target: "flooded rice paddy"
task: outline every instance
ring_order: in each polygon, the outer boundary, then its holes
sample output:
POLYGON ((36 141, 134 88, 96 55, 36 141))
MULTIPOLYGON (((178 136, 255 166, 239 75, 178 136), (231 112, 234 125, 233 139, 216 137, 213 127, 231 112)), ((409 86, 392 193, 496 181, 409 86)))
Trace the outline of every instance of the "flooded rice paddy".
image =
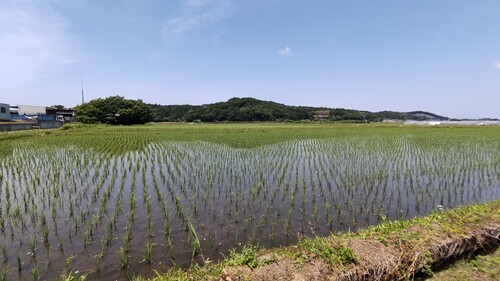
POLYGON ((154 270, 165 271, 175 266, 188 267, 192 264, 219 260, 232 249, 248 243, 269 247, 294 244, 299 236, 326 235, 332 232, 353 230, 375 224, 387 219, 406 219, 427 214, 441 205, 446 209, 465 204, 479 203, 500 198, 500 148, 498 144, 485 142, 438 142, 406 136, 397 138, 355 137, 288 141, 249 149, 237 149, 224 145, 202 142, 153 142, 143 150, 114 155, 73 147, 18 148, 0 163, 0 239, 2 275, 12 280, 53 279, 69 272, 77 275, 88 274, 89 279, 113 280, 129 278, 135 275, 154 276, 154 270))

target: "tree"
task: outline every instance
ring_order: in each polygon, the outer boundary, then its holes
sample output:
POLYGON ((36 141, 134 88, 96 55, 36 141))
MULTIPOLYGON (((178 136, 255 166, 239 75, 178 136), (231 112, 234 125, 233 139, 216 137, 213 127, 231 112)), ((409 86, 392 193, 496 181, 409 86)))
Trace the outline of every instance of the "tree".
POLYGON ((152 121, 152 116, 150 108, 140 100, 129 100, 119 96, 113 96, 103 99, 95 99, 76 107, 75 106, 76 117, 77 121, 89 124, 103 123, 104 124, 121 125, 144 124, 152 121))

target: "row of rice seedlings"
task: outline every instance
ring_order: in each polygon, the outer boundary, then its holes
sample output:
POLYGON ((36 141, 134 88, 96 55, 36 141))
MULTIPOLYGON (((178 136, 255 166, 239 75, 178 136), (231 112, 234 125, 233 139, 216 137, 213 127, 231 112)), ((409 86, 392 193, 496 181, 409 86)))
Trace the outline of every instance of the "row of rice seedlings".
MULTIPOLYGON (((354 193, 349 192, 353 189, 351 188, 349 191, 348 197, 352 197, 353 199, 356 195, 357 196, 359 195, 354 193)), ((352 202, 352 199, 346 199, 345 201, 344 199, 344 204, 350 203, 351 200, 352 202)), ((397 190, 398 198, 401 198, 401 190, 397 190)), ((313 204, 318 200, 315 200, 315 194, 317 193, 313 193, 313 200, 312 198, 313 204)), ((338 210, 341 210, 341 206, 337 203, 335 205, 338 210)), ((321 190, 323 190, 321 193, 322 195, 320 196, 324 196, 325 192, 324 192, 324 188, 322 185, 321 190)), ((395 195, 394 194, 395 190, 391 190, 391 194, 395 195)), ((313 207, 313 209, 318 209, 318 206, 314 207, 316 208, 313 207)), ((292 198, 294 193, 295 192, 292 192, 292 198)), ((235 194, 233 193, 225 193, 228 194, 235 194)), ((329 205, 328 203, 324 205, 326 206, 329 205)), ((353 183, 351 186, 354 187, 353 183)), ((381 205, 379 204, 377 207, 378 207, 381 205)), ((312 183, 314 184, 314 180, 312 183)), ((230 202, 233 200, 229 200, 230 202)), ((249 189, 252 190, 252 189, 253 188, 249 189)), ((252 198, 254 198, 253 195, 252 198)), ((236 200, 233 201, 236 202, 236 200)), ((234 212, 237 213, 237 211, 234 212)), ((397 200, 400 201, 402 200, 397 200)))
POLYGON ((123 244, 120 249, 119 258, 119 264, 121 269, 126 269, 128 266, 128 255, 130 248, 131 242, 133 238, 133 227, 136 215, 137 202, 136 201, 136 193, 137 175, 140 168, 138 162, 132 170, 132 175, 130 191, 129 202, 129 210, 128 221, 126 226, 125 233, 123 239, 123 244))
POLYGON ((142 180, 143 194, 142 192, 143 201, 146 206, 146 216, 147 236, 147 240, 144 251, 144 262, 147 264, 151 264, 153 260, 152 254, 153 248, 153 233, 152 214, 152 210, 151 203, 152 199, 148 192, 148 188, 146 178, 146 173, 147 165, 142 165, 142 180))
MULTIPOLYGON (((147 242, 142 256, 147 265, 152 263, 154 228, 152 221, 156 208, 164 223, 165 240, 172 249, 179 245, 178 236, 172 236, 172 225, 182 224, 188 233, 186 242, 192 247, 192 258, 209 245, 199 239, 201 223, 210 221, 227 233, 231 243, 248 241, 274 243, 294 237, 296 232, 310 234, 340 227, 344 229, 374 223, 379 219, 403 217, 428 212, 438 203, 449 206, 498 197, 500 164, 497 146, 470 143, 459 147, 433 146, 409 138, 389 139, 346 138, 346 139, 291 141, 249 150, 243 150, 201 142, 153 143, 141 151, 134 151, 119 157, 71 148, 48 150, 16 149, 13 156, 0 164, 0 228, 6 240, 14 241, 16 233, 21 233, 20 242, 36 233, 41 233, 40 240, 33 239, 33 245, 42 242, 50 251, 52 240, 57 237, 61 249, 74 247, 71 242, 64 243, 57 230, 71 221, 72 229, 68 230, 69 241, 74 235, 81 236, 83 247, 91 246, 98 249, 95 256, 99 269, 117 223, 120 219, 124 193, 129 194, 128 214, 121 249, 110 248, 110 252, 117 253, 121 269, 128 268, 132 237, 139 227, 134 225, 137 209, 146 212, 146 228, 147 242), (105 217, 108 225, 97 246, 91 244, 105 217), (142 184, 142 200, 136 200, 136 185, 139 180, 142 184), (108 206, 112 200, 115 207, 110 216, 108 206), (169 217, 170 212, 177 212, 178 217, 169 217), (131 173, 131 180, 127 183, 127 173, 131 173), (155 194, 156 200, 152 202, 151 192, 155 194)), ((217 246, 217 234, 203 231, 201 235, 217 246)), ((119 147, 125 145, 126 141, 120 141, 119 147)))
MULTIPOLYGON (((62 216, 57 214, 59 210, 65 207, 64 202, 66 201, 61 197, 65 194, 62 182, 67 175, 71 174, 69 169, 67 172, 60 172, 54 173, 46 167, 38 167, 37 171, 47 172, 48 176, 41 180, 36 179, 30 183, 15 187, 17 190, 21 190, 24 197, 23 201, 25 213, 30 213, 31 225, 33 228, 32 233, 41 233, 42 240, 47 250, 46 260, 50 264, 50 250, 51 246, 50 241, 51 231, 59 241, 59 249, 64 250, 63 240, 58 233, 59 226, 57 218, 62 216), (35 201, 37 194, 41 189, 41 199, 49 203, 46 204, 35 201), (41 188, 35 184, 41 184, 44 180, 46 184, 54 187, 50 188, 41 188), (46 213, 52 218, 52 226, 47 219, 46 213), (37 230, 37 225, 40 226, 40 230, 37 230)), ((30 246, 30 252, 33 257, 36 257, 36 239, 31 239, 30 246)), ((18 211, 14 211, 13 219, 19 217, 18 211)), ((72 209, 74 205, 71 198, 69 206, 72 209)), ((20 229, 22 233, 27 229, 26 225, 20 229)), ((23 244, 21 239, 19 243, 20 251, 23 244)), ((18 264, 23 263, 18 255, 18 264)), ((47 153, 49 159, 54 156, 47 153)), ((68 213, 74 215, 73 210, 68 213)), ((15 233, 12 229, 11 234, 15 233)), ((44 162, 35 162, 39 164, 44 162)))
MULTIPOLYGON (((171 227, 169 221, 169 212, 159 184, 154 173, 153 167, 151 170, 151 175, 155 191, 156 191, 156 195, 157 201, 161 208, 163 214, 164 224, 164 230, 167 243, 168 246, 172 246, 171 231, 171 227)), ((163 174, 162 176, 163 182, 165 182, 165 178, 163 174)), ((156 165, 159 165, 158 161, 156 165)))

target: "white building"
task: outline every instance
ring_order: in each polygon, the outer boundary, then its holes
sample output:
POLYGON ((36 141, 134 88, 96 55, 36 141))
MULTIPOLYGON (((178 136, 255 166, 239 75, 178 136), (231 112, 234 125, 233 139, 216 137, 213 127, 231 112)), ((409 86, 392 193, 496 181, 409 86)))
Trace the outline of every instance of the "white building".
POLYGON ((18 111, 17 114, 20 115, 42 115, 46 114, 46 107, 44 106, 36 106, 22 105, 18 105, 17 107, 18 111))

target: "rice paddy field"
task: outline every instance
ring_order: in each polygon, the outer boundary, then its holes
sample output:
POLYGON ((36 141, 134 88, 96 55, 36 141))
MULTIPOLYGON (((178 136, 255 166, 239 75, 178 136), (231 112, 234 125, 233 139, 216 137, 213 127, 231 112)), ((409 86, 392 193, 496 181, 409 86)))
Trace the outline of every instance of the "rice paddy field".
POLYGON ((150 277, 175 267, 186 267, 218 261, 235 249, 251 244, 261 247, 277 247, 296 243, 300 236, 323 236, 334 232, 351 231, 388 220, 405 219, 426 215, 433 211, 500 199, 500 127, 432 127, 360 124, 355 125, 279 124, 162 124, 157 125, 118 127, 72 125, 58 130, 3 133, 0 137, 0 280, 22 280, 55 279, 66 274, 84 275, 93 280, 129 279, 135 276, 150 277))

